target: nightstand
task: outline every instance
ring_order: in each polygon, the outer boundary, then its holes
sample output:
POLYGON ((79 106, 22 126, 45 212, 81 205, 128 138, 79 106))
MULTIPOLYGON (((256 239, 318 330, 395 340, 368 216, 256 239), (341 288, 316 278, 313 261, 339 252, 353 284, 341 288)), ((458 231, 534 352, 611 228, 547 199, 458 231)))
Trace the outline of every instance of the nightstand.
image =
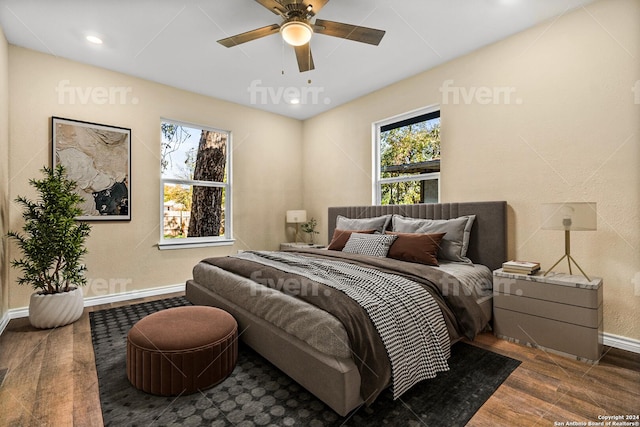
POLYGON ((507 273, 500 269, 493 271, 493 281, 494 291, 493 302, 494 332, 496 336, 515 342, 548 350, 586 362, 597 363, 602 353, 603 302, 603 282, 601 278, 593 278, 590 282, 583 276, 554 273, 544 276, 540 273, 531 276, 507 273))
POLYGON ((323 245, 318 244, 300 243, 281 243, 280 246, 280 250, 282 251, 288 249, 300 249, 311 248, 320 249, 326 247, 323 245))

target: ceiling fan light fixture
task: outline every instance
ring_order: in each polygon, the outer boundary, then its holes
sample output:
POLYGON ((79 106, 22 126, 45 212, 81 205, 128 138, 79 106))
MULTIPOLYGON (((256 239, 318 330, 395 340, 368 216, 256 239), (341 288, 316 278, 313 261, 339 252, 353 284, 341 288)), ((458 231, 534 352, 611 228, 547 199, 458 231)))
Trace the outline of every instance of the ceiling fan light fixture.
POLYGON ((280 30, 283 40, 291 46, 301 46, 307 44, 312 37, 313 31, 310 25, 305 22, 297 20, 292 20, 287 22, 286 22, 281 26, 280 30))

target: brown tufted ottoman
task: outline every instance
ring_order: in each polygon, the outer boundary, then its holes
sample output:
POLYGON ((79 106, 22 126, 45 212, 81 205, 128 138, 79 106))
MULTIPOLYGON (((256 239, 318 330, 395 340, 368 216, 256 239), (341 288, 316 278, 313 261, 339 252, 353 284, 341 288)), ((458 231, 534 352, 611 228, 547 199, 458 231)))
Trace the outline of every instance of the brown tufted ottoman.
POLYGON ((234 368, 237 360, 237 323, 230 314, 221 309, 204 306, 187 306, 167 309, 151 314, 138 321, 130 330, 127 337, 127 377, 134 387, 149 393, 166 396, 192 393, 212 386, 220 382, 230 374, 234 368))

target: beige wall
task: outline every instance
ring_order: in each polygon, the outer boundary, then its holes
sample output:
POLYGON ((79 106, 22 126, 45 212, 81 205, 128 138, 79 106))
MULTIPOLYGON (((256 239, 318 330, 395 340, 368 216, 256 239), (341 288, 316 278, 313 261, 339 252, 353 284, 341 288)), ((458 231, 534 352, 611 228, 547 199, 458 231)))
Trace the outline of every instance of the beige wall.
MULTIPOLYGON (((279 242, 286 241, 284 218, 286 209, 301 207, 301 165, 295 160, 301 157, 301 121, 291 119, 176 89, 125 75, 16 47, 9 46, 10 109, 11 113, 10 136, 9 190, 11 199, 19 195, 35 195, 27 183, 29 178, 40 176, 39 169, 51 163, 50 118, 54 116, 132 128, 132 222, 94 223, 88 243, 89 254, 86 258, 89 282, 84 295, 93 296, 184 283, 191 275, 191 270, 197 261, 209 256, 225 255, 240 249, 276 249, 279 242), (160 117, 231 130, 233 139, 233 224, 236 246, 159 251, 156 246, 159 239, 160 117), (90 102, 82 103, 79 97, 55 89, 65 86, 85 91, 95 88, 130 88, 124 103, 119 97, 105 104, 90 102)), ((14 308, 26 306, 32 289, 15 285, 18 272, 11 270, 10 277, 9 307, 14 308)), ((22 225, 19 208, 13 203, 10 209, 10 226, 14 230, 22 225)), ((14 244, 10 248, 10 257, 19 256, 14 244)))
POLYGON ((326 239, 326 206, 371 203, 372 158, 371 123, 431 104, 440 104, 442 117, 442 201, 507 200, 509 205, 509 257, 539 261, 548 269, 564 251, 562 232, 540 230, 540 204, 545 202, 594 201, 598 203, 598 230, 594 232, 573 232, 571 252, 588 274, 604 277, 604 327, 606 332, 640 340, 640 57, 640 2, 636 0, 602 0, 473 53, 393 85, 306 121, 303 128, 304 204, 309 213, 317 217, 324 228, 321 237, 326 239), (486 95, 498 94, 497 102, 486 102, 486 95), (480 93, 468 102, 462 95, 480 93), (450 92, 440 91, 452 79, 450 92))
POLYGON ((9 111, 8 50, 8 43, 0 26, 0 319, 2 319, 8 308, 8 255, 6 249, 7 240, 5 236, 7 230, 8 220, 9 190, 8 178, 9 158, 9 111))

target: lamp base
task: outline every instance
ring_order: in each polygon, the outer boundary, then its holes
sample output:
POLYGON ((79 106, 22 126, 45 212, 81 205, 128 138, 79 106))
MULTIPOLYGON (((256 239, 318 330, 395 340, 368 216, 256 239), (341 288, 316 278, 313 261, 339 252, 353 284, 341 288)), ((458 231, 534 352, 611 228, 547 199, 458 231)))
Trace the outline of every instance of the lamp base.
POLYGON ((566 229, 565 232, 565 253, 548 271, 547 270, 543 276, 545 276, 549 273, 565 258, 567 258, 568 265, 570 274, 574 274, 572 272, 571 262, 573 262, 585 278, 590 282, 591 280, 582 269, 575 260, 570 254, 570 230, 566 229))
POLYGON ((573 274, 572 271, 571 263, 572 261, 586 279, 590 282, 591 280, 578 264, 575 260, 570 254, 566 253, 550 268, 550 269, 545 272, 543 276, 545 276, 553 270, 563 259, 567 258, 568 265, 570 274, 573 274))

